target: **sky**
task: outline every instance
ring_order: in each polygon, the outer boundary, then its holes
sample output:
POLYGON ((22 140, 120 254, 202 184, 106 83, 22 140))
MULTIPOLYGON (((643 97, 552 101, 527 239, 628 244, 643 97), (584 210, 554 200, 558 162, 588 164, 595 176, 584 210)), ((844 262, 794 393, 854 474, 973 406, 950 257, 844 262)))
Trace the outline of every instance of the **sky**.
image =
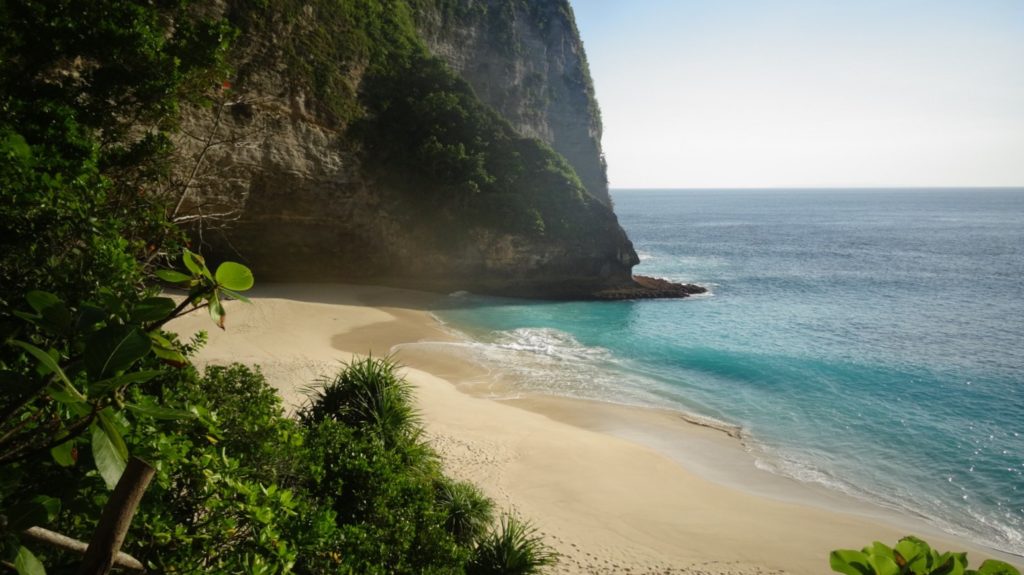
POLYGON ((1024 0, 571 0, 591 68, 604 125, 603 143, 612 188, 1024 186, 1024 0))

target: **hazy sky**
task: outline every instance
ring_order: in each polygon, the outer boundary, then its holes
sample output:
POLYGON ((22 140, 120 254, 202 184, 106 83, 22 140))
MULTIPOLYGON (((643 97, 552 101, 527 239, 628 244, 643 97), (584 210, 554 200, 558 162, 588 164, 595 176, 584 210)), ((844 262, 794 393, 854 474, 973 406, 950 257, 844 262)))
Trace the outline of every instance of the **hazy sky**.
POLYGON ((612 187, 951 186, 998 185, 1024 186, 1024 0, 572 0, 605 121, 603 143, 612 187))

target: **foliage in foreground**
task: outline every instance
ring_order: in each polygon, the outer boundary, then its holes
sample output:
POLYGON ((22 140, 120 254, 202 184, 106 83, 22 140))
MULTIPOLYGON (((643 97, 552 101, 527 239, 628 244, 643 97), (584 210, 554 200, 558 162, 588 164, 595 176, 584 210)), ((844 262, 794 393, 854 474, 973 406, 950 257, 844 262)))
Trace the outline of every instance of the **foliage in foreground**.
MULTIPOLYGON (((240 365, 209 367, 202 376, 191 368, 165 373, 129 390, 125 400, 159 406, 161 410, 135 414, 134 423, 124 439, 130 450, 154 463, 158 471, 132 524, 124 549, 156 571, 170 573, 494 573, 537 573, 553 557, 527 527, 507 519, 491 533, 492 505, 475 487, 445 478, 435 453, 419 440, 419 434, 391 435, 387 442, 372 422, 347 423, 336 417, 297 420, 285 417, 279 397, 258 372, 240 365), (195 417, 169 419, 157 416, 172 412, 190 412, 195 417)), ((28 502, 39 489, 54 494, 60 505, 45 526, 74 537, 87 539, 109 493, 103 479, 93 471, 78 480, 85 460, 63 468, 44 453, 27 461, 33 472, 33 483, 3 493, 5 507, 28 502)), ((335 380, 371 373, 382 377, 381 385, 407 385, 384 359, 364 359, 345 366, 335 380)), ((49 550, 33 548, 52 574, 76 571, 76 557, 49 550)), ((343 411, 354 405, 341 400, 333 405, 343 411)), ((306 410, 323 408, 315 400, 306 410)))
POLYGON ((501 518, 500 524, 481 539, 477 547, 476 553, 466 570, 468 575, 526 575, 539 572, 545 567, 556 563, 557 555, 545 543, 534 527, 530 523, 511 515, 506 515, 501 518))
POLYGON ((966 553, 940 552, 931 548, 927 543, 915 537, 909 536, 903 538, 892 548, 878 541, 860 551, 852 550, 835 550, 830 555, 830 564, 833 571, 849 575, 1020 575, 1019 571, 1011 565, 997 560, 985 560, 977 570, 967 569, 968 563, 966 553))

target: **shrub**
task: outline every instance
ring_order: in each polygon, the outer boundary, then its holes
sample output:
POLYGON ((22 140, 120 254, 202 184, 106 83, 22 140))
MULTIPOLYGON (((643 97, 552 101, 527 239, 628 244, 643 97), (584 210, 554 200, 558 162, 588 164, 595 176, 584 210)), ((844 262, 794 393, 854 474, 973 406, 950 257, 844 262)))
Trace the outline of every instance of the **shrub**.
POLYGON ((1021 575, 1016 568, 1006 563, 995 560, 985 560, 977 570, 968 570, 966 553, 939 552, 933 549, 925 542, 915 537, 910 536, 902 538, 893 548, 877 541, 861 551, 851 550, 835 550, 830 555, 830 564, 833 571, 849 575, 1021 575))
POLYGON ((493 502, 489 499, 475 486, 469 483, 446 480, 441 482, 438 486, 437 500, 445 516, 445 527, 456 539, 459 543, 468 545, 481 538, 486 532, 493 519, 493 502))
POLYGON ((413 439, 418 433, 419 417, 412 403, 412 389, 409 383, 396 373, 397 365, 392 359, 367 357, 344 364, 343 369, 332 378, 324 378, 309 390, 310 400, 300 412, 300 419, 310 425, 329 420, 341 422, 351 427, 372 433, 388 445, 393 445, 413 439))
POLYGON ((546 545, 530 523, 508 514, 501 518, 500 524, 480 540, 466 569, 467 575, 524 575, 540 573, 542 568, 556 563, 559 555, 546 545))

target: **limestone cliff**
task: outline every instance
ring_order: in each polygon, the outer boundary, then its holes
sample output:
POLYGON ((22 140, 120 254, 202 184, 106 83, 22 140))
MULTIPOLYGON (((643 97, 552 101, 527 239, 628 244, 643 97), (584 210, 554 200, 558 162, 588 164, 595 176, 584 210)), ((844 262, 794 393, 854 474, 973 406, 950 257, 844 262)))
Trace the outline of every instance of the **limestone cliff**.
POLYGON ((600 122, 579 38, 566 0, 376 0, 261 3, 255 0, 234 0, 222 10, 241 31, 232 62, 237 74, 230 86, 214 91, 212 106, 186 110, 178 149, 182 219, 203 215, 197 234, 212 256, 245 260, 263 280, 332 280, 379 283, 435 290, 465 290, 536 297, 588 297, 597 292, 632 287, 631 269, 639 260, 610 207, 600 146, 600 122))
POLYGON ((601 119, 583 47, 568 0, 533 2, 509 2, 505 0, 487 0, 481 3, 459 3, 444 10, 425 10, 417 15, 418 26, 430 50, 470 83, 478 96, 502 115, 520 134, 545 141, 572 165, 588 192, 606 204, 610 204, 605 163, 601 149, 601 119))

